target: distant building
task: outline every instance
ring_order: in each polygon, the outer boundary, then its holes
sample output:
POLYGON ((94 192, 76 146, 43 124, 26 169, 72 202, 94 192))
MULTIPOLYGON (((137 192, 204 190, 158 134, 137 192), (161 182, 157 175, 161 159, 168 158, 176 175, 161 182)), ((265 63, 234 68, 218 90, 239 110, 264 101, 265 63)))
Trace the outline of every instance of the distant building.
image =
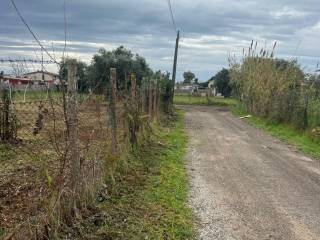
POLYGON ((24 74, 23 77, 26 78, 30 79, 35 83, 41 83, 42 81, 42 84, 45 83, 49 85, 58 85, 60 81, 59 75, 54 73, 43 71, 34 71, 36 72, 32 72, 24 74))
POLYGON ((3 81, 10 84, 10 86, 29 85, 28 84, 32 83, 31 82, 31 80, 26 78, 22 78, 8 75, 4 75, 2 78, 3 81))
POLYGON ((192 94, 196 92, 199 86, 198 84, 188 83, 177 83, 175 87, 176 93, 181 94, 192 94))
POLYGON ((178 94, 184 95, 189 94, 196 96, 203 96, 212 95, 212 92, 210 88, 203 86, 199 84, 191 83, 177 83, 175 87, 175 93, 178 94))
POLYGON ((193 84, 189 83, 177 83, 175 87, 176 92, 183 93, 192 93, 194 89, 194 88, 193 84))
POLYGON ((3 75, 2 77, 2 81, 8 84, 12 87, 17 90, 22 90, 28 88, 28 89, 37 90, 42 90, 48 88, 53 88, 58 85, 60 85, 60 81, 59 76, 60 75, 48 72, 36 71, 37 72, 32 72, 24 74, 22 77, 18 77, 10 75, 3 75))
POLYGON ((217 96, 218 92, 217 94, 217 90, 215 84, 215 79, 212 79, 208 81, 208 87, 211 91, 211 93, 213 96, 217 96))

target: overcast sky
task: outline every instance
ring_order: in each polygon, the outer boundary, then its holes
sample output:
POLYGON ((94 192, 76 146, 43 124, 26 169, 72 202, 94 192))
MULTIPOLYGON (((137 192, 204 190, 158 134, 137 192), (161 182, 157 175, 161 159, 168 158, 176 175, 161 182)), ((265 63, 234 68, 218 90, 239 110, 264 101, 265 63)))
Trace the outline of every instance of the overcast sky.
MULTIPOLYGON (((277 57, 290 58, 298 58, 299 63, 308 71, 315 70, 320 54, 320 0, 171 0, 176 23, 182 34, 181 42, 179 50, 178 71, 178 80, 182 80, 182 72, 192 70, 201 81, 207 80, 220 69, 228 66, 227 56, 229 52, 241 55, 243 47, 248 47, 252 39, 257 40, 261 47, 267 45, 270 49, 274 42, 278 40, 277 57)), ((152 69, 166 70, 171 72, 174 47, 176 37, 171 22, 167 1, 163 0, 67 0, 66 4, 68 28, 68 55, 89 62, 92 56, 101 47, 111 50, 117 46, 122 45, 146 58, 152 69)), ((63 0, 15 0, 16 4, 31 27, 51 53, 53 45, 56 57, 60 57, 64 42, 63 0)), ((0 0, 0 58, 33 58, 40 57, 40 49, 16 14, 9 0, 0 0)), ((8 71, 8 64, 0 64, 0 68, 8 71)), ((29 69, 38 67, 28 64, 29 69)), ((47 69, 55 70, 53 66, 47 69)))

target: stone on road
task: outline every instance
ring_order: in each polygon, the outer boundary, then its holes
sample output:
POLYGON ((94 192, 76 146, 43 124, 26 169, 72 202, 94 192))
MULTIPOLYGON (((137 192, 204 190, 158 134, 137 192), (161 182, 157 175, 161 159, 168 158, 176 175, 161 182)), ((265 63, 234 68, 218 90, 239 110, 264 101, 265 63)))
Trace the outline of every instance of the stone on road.
POLYGON ((207 240, 239 240, 320 240, 320 161, 313 160, 303 155, 290 146, 272 137, 266 133, 249 125, 244 121, 237 118, 223 108, 200 106, 182 106, 185 111, 185 124, 190 140, 187 158, 191 185, 190 203, 197 217, 199 235, 199 239, 207 240))

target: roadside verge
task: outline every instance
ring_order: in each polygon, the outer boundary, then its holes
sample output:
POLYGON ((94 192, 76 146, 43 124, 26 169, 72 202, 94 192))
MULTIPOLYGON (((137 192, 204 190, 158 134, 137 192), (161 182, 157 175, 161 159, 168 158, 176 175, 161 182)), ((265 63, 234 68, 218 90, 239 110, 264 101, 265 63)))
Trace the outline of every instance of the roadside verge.
POLYGON ((188 181, 184 159, 186 149, 187 137, 183 129, 183 114, 180 110, 177 116, 170 120, 171 123, 169 127, 154 128, 154 139, 149 143, 136 149, 128 161, 126 169, 122 169, 126 174, 120 173, 116 180, 116 185, 109 192, 108 200, 101 203, 98 206, 101 212, 105 212, 106 214, 103 224, 97 230, 95 236, 101 236, 101 239, 182 239, 194 239, 194 232, 192 210, 187 206, 188 196, 188 181))

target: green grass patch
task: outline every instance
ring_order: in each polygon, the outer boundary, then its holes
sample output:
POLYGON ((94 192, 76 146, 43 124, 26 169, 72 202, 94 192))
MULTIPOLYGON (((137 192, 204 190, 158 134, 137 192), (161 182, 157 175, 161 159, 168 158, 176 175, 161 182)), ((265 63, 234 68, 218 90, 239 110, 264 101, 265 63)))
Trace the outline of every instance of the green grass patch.
POLYGON ((5 230, 0 228, 0 239, 5 236, 5 230))
POLYGON ((15 155, 13 150, 12 150, 10 146, 0 143, 0 163, 5 162, 11 160, 14 156, 15 155))
POLYGON ((184 159, 187 140, 187 137, 183 130, 183 116, 180 111, 171 127, 159 129, 155 129, 155 139, 150 143, 137 149, 134 154, 130 154, 130 158, 127 162, 126 173, 122 172, 116 178, 116 184, 110 192, 110 200, 104 202, 99 205, 100 209, 105 212, 107 216, 105 224, 99 229, 98 233, 107 239, 129 239, 133 240, 150 239, 194 239, 193 217, 191 209, 187 207, 188 187, 188 181, 186 172, 184 159))
MULTIPOLYGON (((317 159, 320 160, 320 145, 319 141, 313 140, 308 133, 308 131, 300 131, 286 124, 278 123, 269 120, 264 118, 252 115, 250 118, 246 118, 245 120, 252 125, 258 128, 265 130, 271 134, 271 135, 276 137, 284 141, 297 147, 300 151, 317 159)), ((243 116, 248 114, 239 103, 232 108, 233 113, 238 116, 243 116)))
POLYGON ((175 95, 174 98, 174 104, 181 105, 204 105, 223 106, 235 106, 237 101, 236 100, 232 98, 214 97, 204 97, 188 95, 175 95))

